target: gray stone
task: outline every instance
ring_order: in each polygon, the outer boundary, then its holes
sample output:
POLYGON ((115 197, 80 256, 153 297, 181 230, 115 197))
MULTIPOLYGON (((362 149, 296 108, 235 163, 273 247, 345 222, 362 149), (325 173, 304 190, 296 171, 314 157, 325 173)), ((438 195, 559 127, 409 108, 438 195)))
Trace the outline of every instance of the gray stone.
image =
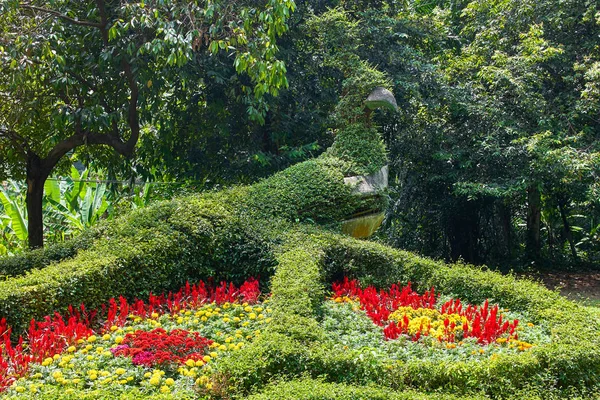
POLYGON ((344 183, 353 186, 353 193, 361 195, 374 195, 384 190, 388 187, 388 179, 389 169, 387 165, 386 165, 377 172, 369 175, 353 176, 344 178, 344 183))
POLYGON ((389 109, 392 111, 397 111, 398 109, 397 103, 395 98, 392 92, 387 89, 383 87, 376 87, 370 94, 365 102, 365 104, 369 109, 373 110, 377 108, 384 107, 389 109))

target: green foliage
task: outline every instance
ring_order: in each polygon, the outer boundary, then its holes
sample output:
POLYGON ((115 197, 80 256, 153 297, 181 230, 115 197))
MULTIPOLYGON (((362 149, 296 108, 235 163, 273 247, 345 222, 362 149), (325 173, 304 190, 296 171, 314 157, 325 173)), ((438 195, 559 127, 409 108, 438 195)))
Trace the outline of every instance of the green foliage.
POLYGON ((335 158, 321 158, 297 164, 254 185, 250 188, 248 201, 249 205, 260 211, 262 215, 266 215, 293 220, 320 222, 336 222, 352 214, 358 206, 358 200, 352 195, 351 188, 343 183, 343 172, 350 168, 349 164, 335 158))
POLYGON ((387 163, 386 148, 376 128, 372 127, 368 127, 362 124, 351 124, 339 130, 332 146, 327 150, 327 154, 336 157, 349 163, 349 169, 343 171, 346 176, 359 175, 366 175, 376 172, 387 163))
POLYGON ((41 269, 54 262, 60 261, 75 256, 79 250, 86 249, 92 245, 95 234, 97 234, 95 230, 87 230, 73 239, 63 242, 55 243, 48 246, 44 249, 39 249, 28 251, 9 257, 0 257, 0 276, 9 277, 21 275, 33 269, 41 269))
MULTIPOLYGON (((247 400, 286 399, 293 398, 299 400, 359 400, 363 399, 384 400, 401 400, 405 399, 426 400, 446 400, 457 399, 459 398, 451 395, 437 394, 427 394, 414 391, 395 392, 374 386, 356 386, 340 384, 328 383, 322 381, 309 379, 302 379, 289 382, 284 382, 268 386, 262 393, 255 395, 249 396, 247 400)), ((485 397, 459 397, 462 399, 477 399, 485 397)))
POLYGON ((68 305, 84 303, 95 308, 112 296, 126 294, 130 297, 145 297, 151 292, 159 292, 179 287, 187 280, 211 277, 239 282, 252 275, 266 277, 272 272, 273 260, 268 254, 268 246, 247 219, 234 216, 221 204, 229 199, 225 194, 215 200, 194 199, 186 198, 161 203, 135 211, 101 226, 91 234, 93 242, 89 243, 90 238, 76 242, 69 246, 60 246, 25 254, 19 258, 6 260, 4 268, 19 272, 39 266, 66 256, 73 257, 49 265, 42 269, 34 269, 26 274, 0 282, 0 315, 6 316, 17 332, 24 327, 32 317, 41 317, 56 310, 64 311, 68 305))

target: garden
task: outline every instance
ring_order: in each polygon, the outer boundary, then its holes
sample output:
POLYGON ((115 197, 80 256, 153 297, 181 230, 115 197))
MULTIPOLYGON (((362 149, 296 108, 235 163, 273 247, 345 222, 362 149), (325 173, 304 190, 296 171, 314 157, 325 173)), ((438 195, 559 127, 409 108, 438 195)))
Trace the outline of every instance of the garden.
POLYGON ((598 35, 600 4, 571 1, 479 1, 460 3, 408 1, 219 1, 0 1, 0 399, 298 399, 303 400, 416 399, 600 399, 600 314, 594 302, 568 299, 529 276, 556 271, 592 276, 598 265, 600 147, 595 112, 600 109, 598 35))

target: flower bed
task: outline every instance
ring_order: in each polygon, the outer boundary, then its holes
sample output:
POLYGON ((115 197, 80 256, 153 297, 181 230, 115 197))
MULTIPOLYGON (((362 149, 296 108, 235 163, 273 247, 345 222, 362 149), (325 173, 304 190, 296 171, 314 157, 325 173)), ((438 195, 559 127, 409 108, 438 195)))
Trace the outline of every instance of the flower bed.
POLYGON ((393 285, 387 290, 378 290, 371 286, 362 289, 357 280, 350 281, 346 278, 343 282, 333 284, 333 295, 330 304, 326 307, 324 323, 327 330, 343 344, 345 349, 376 348, 382 352, 381 356, 387 356, 393 359, 425 358, 429 356, 448 358, 453 356, 441 352, 453 351, 455 357, 488 356, 503 352, 527 351, 538 343, 545 343, 550 340, 545 328, 529 323, 519 326, 519 319, 525 317, 521 314, 512 313, 496 305, 491 305, 487 299, 482 305, 463 304, 460 299, 449 298, 442 300, 433 287, 422 295, 412 290, 410 283, 405 286, 393 285), (349 324, 343 320, 353 321, 349 324), (370 319, 370 324, 364 321, 370 319))
POLYGON ((57 314, 40 322, 32 321, 26 339, 20 336, 14 346, 10 340, 11 329, 2 323, 0 330, 3 345, 0 349, 0 391, 8 389, 7 394, 40 393, 58 388, 65 393, 109 387, 118 392, 136 388, 147 394, 179 392, 197 393, 213 388, 208 376, 221 356, 241 348, 261 333, 261 329, 270 321, 269 311, 259 303, 260 291, 256 280, 250 279, 239 287, 223 283, 214 289, 202 282, 197 285, 186 284, 179 292, 157 296, 151 295, 147 302, 136 300, 130 303, 124 298, 112 299, 99 310, 87 311, 83 305, 76 309, 71 306, 68 318, 57 314))

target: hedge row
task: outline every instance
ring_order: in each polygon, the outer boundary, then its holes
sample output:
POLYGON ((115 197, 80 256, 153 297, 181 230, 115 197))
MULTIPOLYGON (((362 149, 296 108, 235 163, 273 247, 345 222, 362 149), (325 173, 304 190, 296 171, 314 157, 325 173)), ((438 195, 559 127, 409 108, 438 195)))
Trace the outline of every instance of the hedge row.
POLYGON ((239 284, 249 276, 259 276, 268 277, 273 271, 274 261, 264 237, 253 221, 231 212, 225 204, 237 193, 233 192, 217 196, 186 198, 157 204, 134 212, 116 220, 100 229, 91 247, 79 251, 77 255, 41 269, 35 269, 23 275, 0 282, 0 313, 18 333, 25 328, 31 318, 40 318, 55 311, 64 312, 68 305, 84 303, 90 308, 96 308, 113 296, 146 297, 150 292, 157 293, 178 288, 187 280, 191 281, 213 277, 217 280, 228 280, 239 284))
POLYGON ((358 386, 329 383, 318 380, 308 379, 290 381, 271 385, 261 393, 247 397, 247 400, 286 400, 290 399, 299 400, 363 400, 367 399, 372 400, 470 400, 483 399, 484 397, 476 396, 460 397, 444 394, 427 394, 414 391, 397 392, 371 385, 367 386, 358 386))
POLYGON ((304 234, 297 232, 290 234, 277 256, 278 266, 272 281, 274 323, 261 338, 227 361, 224 367, 229 383, 239 393, 254 393, 273 380, 290 380, 306 376, 340 384, 359 385, 375 384, 398 391, 407 389, 443 391, 461 395, 482 394, 498 398, 510 398, 565 397, 597 393, 600 388, 600 321, 596 315, 535 283, 465 265, 447 265, 370 242, 359 241, 339 235, 313 232, 304 234), (455 295, 469 302, 480 303, 489 298, 516 311, 525 312, 535 322, 545 321, 551 326, 552 344, 535 346, 528 352, 502 355, 488 362, 474 361, 416 361, 391 363, 371 357, 366 353, 336 351, 319 324, 319 303, 324 302, 323 290, 334 278, 349 276, 383 287, 391 283, 412 281, 422 290, 435 286, 438 292, 455 295))
POLYGON ((96 235, 96 229, 88 229, 80 235, 73 239, 67 241, 49 245, 46 248, 29 251, 10 257, 0 257, 0 279, 6 279, 12 277, 21 275, 30 270, 43 268, 54 262, 57 262, 75 256, 79 250, 86 249, 90 247, 96 235))

